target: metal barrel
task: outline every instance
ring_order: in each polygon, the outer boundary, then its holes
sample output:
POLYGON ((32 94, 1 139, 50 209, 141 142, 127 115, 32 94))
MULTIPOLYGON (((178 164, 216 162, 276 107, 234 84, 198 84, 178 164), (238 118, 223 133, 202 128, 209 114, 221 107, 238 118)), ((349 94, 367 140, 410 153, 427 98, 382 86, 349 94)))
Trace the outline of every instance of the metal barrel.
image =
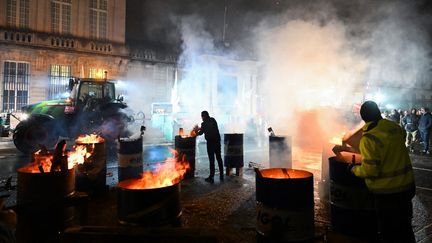
POLYGON ((118 215, 119 223, 127 225, 152 226, 157 226, 169 224, 175 224, 179 222, 182 211, 181 212, 180 197, 180 183, 175 184, 170 186, 150 189, 130 189, 125 186, 131 183, 135 180, 137 181, 140 179, 131 179, 120 182, 118 185, 117 201, 118 215))
POLYGON ((87 147, 87 151, 91 151, 91 156, 85 160, 83 164, 77 165, 76 180, 76 190, 79 191, 86 192, 90 194, 99 194, 107 192, 106 179, 107 168, 106 163, 106 154, 105 141, 100 143, 76 143, 76 145, 83 145, 87 147))
POLYGON ((256 170, 256 191, 257 211, 256 226, 258 242, 313 242, 314 236, 314 213, 313 174, 307 171, 282 168, 273 168, 269 169, 256 170))
POLYGON ((17 203, 16 207, 17 215, 17 227, 16 232, 17 242, 56 242, 58 239, 58 232, 68 227, 73 219, 74 213, 74 207, 66 203, 70 197, 74 194, 75 188, 75 169, 73 168, 66 171, 41 173, 34 173, 26 172, 18 168, 17 175, 17 203))
POLYGON ((177 160, 181 161, 185 161, 186 160, 189 164, 190 167, 186 172, 184 176, 185 179, 189 178, 193 178, 195 176, 195 172, 196 164, 195 166, 196 144, 196 137, 187 137, 175 136, 175 149, 177 152, 177 160))
POLYGON ((244 166, 243 140, 243 134, 239 134, 236 133, 232 134, 224 134, 224 163, 225 167, 230 168, 240 168, 244 166))
POLYGON ((134 178, 139 178, 143 171, 143 140, 141 135, 138 139, 123 138, 119 139, 118 148, 118 180, 121 181, 134 178))
POLYGON ((373 208, 373 196, 368 190, 363 179, 357 177, 347 170, 350 163, 340 160, 336 157, 329 157, 329 164, 330 187, 331 221, 332 230, 361 239, 376 239, 377 228, 376 221, 376 217, 373 208))
POLYGON ((291 137, 287 136, 269 136, 269 162, 270 168, 292 168, 292 146, 291 137))

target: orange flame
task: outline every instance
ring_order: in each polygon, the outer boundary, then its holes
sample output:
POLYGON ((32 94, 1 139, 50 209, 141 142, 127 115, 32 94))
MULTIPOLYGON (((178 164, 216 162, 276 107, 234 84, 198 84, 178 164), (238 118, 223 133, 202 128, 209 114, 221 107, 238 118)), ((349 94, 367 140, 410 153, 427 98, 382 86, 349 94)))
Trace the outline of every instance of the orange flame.
POLYGON ((329 143, 336 145, 342 145, 342 137, 332 137, 329 141, 329 143))
POLYGON ((78 145, 74 146, 74 151, 68 152, 68 168, 70 169, 74 167, 75 165, 82 164, 86 161, 85 160, 91 156, 91 153, 87 151, 87 147, 84 145, 78 145))
POLYGON ((197 132, 198 128, 196 127, 194 127, 187 136, 187 133, 186 135, 183 128, 179 128, 179 132, 178 135, 183 138, 191 137, 195 137, 197 136, 197 132))
POLYGON ((313 175, 312 174, 306 171, 292 169, 278 168, 272 168, 270 169, 264 169, 259 171, 262 177, 266 178, 279 179, 294 179, 311 177, 313 175))
POLYGON ((119 187, 130 189, 149 189, 165 187, 173 185, 179 182, 183 177, 186 172, 190 167, 189 163, 183 159, 180 161, 176 160, 175 151, 173 151, 174 156, 166 159, 163 164, 158 164, 155 171, 146 171, 141 174, 141 178, 137 179, 132 179, 123 181, 119 183, 119 187))
POLYGON ((86 135, 81 135, 76 139, 76 143, 83 144, 88 144, 103 143, 105 140, 97 134, 93 133, 94 134, 86 135))
POLYGON ((20 170, 24 172, 31 173, 41 173, 39 166, 45 172, 49 172, 51 168, 53 156, 52 153, 48 152, 44 154, 41 154, 41 150, 39 150, 33 153, 33 162, 21 168, 20 170))
MULTIPOLYGON (((20 167, 20 171, 30 173, 40 173, 42 172, 47 173, 51 171, 52 162, 53 158, 53 154, 51 152, 47 152, 42 154, 40 149, 33 154, 33 162, 21 168, 20 167)), ((87 152, 87 147, 84 145, 78 145, 73 147, 73 151, 67 152, 68 169, 72 169, 75 165, 84 163, 85 159, 89 158, 91 156, 91 152, 87 152)), ((55 170, 60 172, 60 169, 55 170)))

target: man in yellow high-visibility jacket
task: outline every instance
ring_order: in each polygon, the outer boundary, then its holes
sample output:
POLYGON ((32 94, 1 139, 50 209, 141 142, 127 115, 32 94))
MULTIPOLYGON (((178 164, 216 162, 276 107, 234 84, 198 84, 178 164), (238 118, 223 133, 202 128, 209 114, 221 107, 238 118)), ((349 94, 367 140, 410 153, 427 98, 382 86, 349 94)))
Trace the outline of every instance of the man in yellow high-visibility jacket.
POLYGON ((405 140, 405 131, 396 123, 386 119, 382 119, 380 110, 375 102, 371 101, 367 101, 362 104, 360 111, 361 118, 366 122, 363 128, 363 134, 360 141, 359 149, 362 156, 362 164, 351 167, 351 172, 356 176, 364 179, 367 186, 374 196, 374 204, 377 216, 377 220, 380 242, 400 242, 406 243, 415 242, 415 239, 411 223, 413 214, 412 207, 412 199, 415 195, 415 184, 412 166, 408 151, 404 144, 405 140))

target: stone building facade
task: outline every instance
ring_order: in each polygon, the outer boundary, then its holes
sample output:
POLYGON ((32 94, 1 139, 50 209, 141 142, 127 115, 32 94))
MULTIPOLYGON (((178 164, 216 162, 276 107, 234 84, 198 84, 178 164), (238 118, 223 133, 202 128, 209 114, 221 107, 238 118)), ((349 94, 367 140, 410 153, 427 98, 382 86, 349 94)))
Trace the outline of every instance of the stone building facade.
POLYGON ((0 0, 0 99, 2 112, 13 111, 19 111, 22 106, 43 100, 59 98, 66 90, 68 81, 71 76, 78 77, 103 78, 105 70, 109 79, 118 79, 125 76, 129 59, 127 49, 125 45, 125 17, 126 11, 125 0, 0 0))

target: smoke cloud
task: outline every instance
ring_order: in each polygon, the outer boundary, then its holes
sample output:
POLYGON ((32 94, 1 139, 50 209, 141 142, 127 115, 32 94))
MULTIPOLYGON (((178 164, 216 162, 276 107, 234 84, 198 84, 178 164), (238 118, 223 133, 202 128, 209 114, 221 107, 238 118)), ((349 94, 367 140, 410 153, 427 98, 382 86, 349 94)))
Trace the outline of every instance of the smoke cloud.
POLYGON ((428 14, 420 10, 428 6, 424 1, 345 1, 341 0, 323 1, 249 1, 231 0, 224 3, 186 1, 177 6, 175 0, 166 6, 173 15, 160 17, 171 20, 176 33, 180 33, 181 51, 178 74, 173 86, 173 96, 174 112, 179 111, 187 113, 188 123, 185 128, 201 121, 199 115, 201 110, 208 110, 219 122, 223 132, 245 132, 249 118, 258 121, 260 132, 266 134, 264 126, 272 126, 277 134, 294 136, 294 143, 316 145, 354 126, 359 120, 351 112, 353 105, 367 99, 375 99, 377 92, 388 92, 387 100, 379 101, 383 104, 392 103, 401 107, 407 105, 396 101, 414 94, 403 93, 401 87, 412 87, 429 80, 430 74, 430 45, 431 21, 428 14), (220 87, 209 80, 219 80, 218 74, 222 71, 227 72, 227 68, 220 65, 214 60, 249 61, 257 66, 258 73, 252 74, 250 69, 236 70, 237 77, 250 77, 252 84, 256 79, 257 86, 253 89, 236 79, 238 87, 220 87), (256 106, 249 111, 246 96, 250 97, 251 104, 255 98, 256 106), (393 88, 386 91, 377 87, 389 84, 393 88), (232 89, 238 90, 233 98, 232 89))

